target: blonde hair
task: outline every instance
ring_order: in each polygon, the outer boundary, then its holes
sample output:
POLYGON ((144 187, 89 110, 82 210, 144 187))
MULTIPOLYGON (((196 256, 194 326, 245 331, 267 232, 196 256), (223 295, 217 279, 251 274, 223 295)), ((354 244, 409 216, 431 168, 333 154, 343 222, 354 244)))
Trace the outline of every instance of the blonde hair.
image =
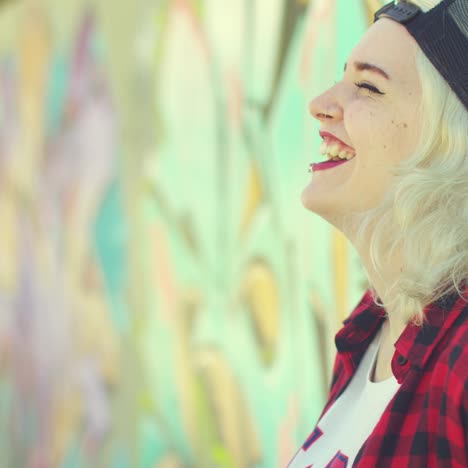
MULTIPOLYGON (((404 266, 396 281, 390 286, 385 298, 380 298, 371 283, 370 289, 375 304, 395 313, 406 323, 410 321, 418 325, 424 323, 424 309, 428 304, 456 291, 463 299, 462 290, 468 283, 468 111, 419 48, 416 59, 422 90, 420 113, 423 124, 421 140, 414 154, 393 170, 397 182, 388 192, 379 206, 366 212, 357 214, 357 238, 364 242, 369 239, 371 263, 378 274, 383 270, 382 266, 392 261, 392 255, 396 250, 401 253, 404 266)), ((439 0, 411 0, 425 11, 438 4, 439 0)))

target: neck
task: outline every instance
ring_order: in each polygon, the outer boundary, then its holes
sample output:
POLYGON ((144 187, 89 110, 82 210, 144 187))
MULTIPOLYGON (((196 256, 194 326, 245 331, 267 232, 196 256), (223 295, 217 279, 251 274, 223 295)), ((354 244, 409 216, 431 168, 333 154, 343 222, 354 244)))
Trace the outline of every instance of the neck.
MULTIPOLYGON (((369 282, 375 289, 380 299, 384 303, 389 301, 391 292, 390 287, 398 277, 403 270, 401 256, 397 254, 394 258, 388 265, 384 265, 384 269, 379 275, 373 267, 370 257, 369 244, 365 245, 354 243, 355 246, 367 275, 369 282)), ((396 342, 407 325, 408 321, 402 317, 400 313, 385 306, 385 310, 388 320, 388 334, 391 341, 392 345, 396 342)))
MULTIPOLYGON (((391 294, 390 287, 402 272, 404 263, 401 252, 396 252, 391 261, 386 264, 379 275, 373 267, 372 262, 370 257, 369 240, 358 239, 356 234, 357 230, 356 222, 359 222, 359 218, 356 220, 346 215, 341 217, 327 217, 330 223, 332 224, 344 234, 353 245, 358 253, 362 264, 367 274, 369 282, 376 291, 382 302, 388 302, 391 294)), ((407 325, 408 320, 404 319, 397 311, 390 309, 386 306, 385 311, 388 318, 388 335, 392 345, 396 342, 407 325)))
MULTIPOLYGON (((385 303, 389 298, 389 287, 395 280, 398 273, 393 270, 387 269, 389 270, 384 271, 382 277, 379 276, 372 267, 370 258, 361 256, 361 260, 364 268, 365 268, 370 283, 375 289, 380 299, 385 303)), ((392 345, 396 342, 407 325, 407 321, 402 318, 400 314, 396 311, 386 307, 385 310, 388 320, 388 332, 392 345)))

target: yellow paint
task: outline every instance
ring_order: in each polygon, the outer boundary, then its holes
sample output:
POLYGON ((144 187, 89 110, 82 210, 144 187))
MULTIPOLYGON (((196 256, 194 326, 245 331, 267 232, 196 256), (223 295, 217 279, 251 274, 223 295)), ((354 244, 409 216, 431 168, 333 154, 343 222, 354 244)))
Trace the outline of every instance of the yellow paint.
POLYGON ((255 161, 250 163, 247 185, 245 205, 241 223, 240 232, 242 239, 246 235, 257 210, 262 201, 263 192, 260 174, 258 165, 255 161))
POLYGON ((248 269, 245 276, 244 297, 254 322, 255 327, 262 353, 268 364, 272 362, 273 357, 279 337, 279 325, 280 311, 279 286, 271 268, 260 260, 256 260, 248 269))
POLYGON ((196 357, 200 375, 204 380, 208 398, 211 401, 224 449, 226 454, 231 454, 239 468, 246 468, 260 461, 261 455, 261 447, 255 430, 254 422, 239 384, 226 360, 219 350, 212 348, 199 351, 196 357))
POLYGON ((52 431, 52 442, 51 453, 53 466, 60 465, 70 447, 75 437, 76 429, 80 424, 83 410, 81 400, 82 396, 76 387, 74 388, 70 386, 61 386, 60 390, 53 401, 52 420, 53 418, 52 431))
POLYGON ((374 14, 377 10, 381 8, 385 2, 384 1, 376 0, 363 0, 365 4, 366 8, 367 18, 369 26, 373 24, 374 18, 374 14))
POLYGON ((40 162, 42 155, 44 137, 43 132, 43 121, 47 74, 50 50, 49 28, 45 11, 38 5, 32 4, 25 10, 22 24, 20 28, 20 36, 18 56, 19 62, 19 101, 21 128, 22 135, 14 163, 13 169, 15 181, 19 189, 33 199, 35 198, 36 185, 40 162))
POLYGON ((0 288, 9 294, 13 294, 16 289, 18 273, 18 231, 16 207, 15 199, 7 191, 7 196, 0 191, 0 217, 1 223, 0 240, 0 288))
POLYGON ((333 281, 335 288, 336 304, 336 308, 338 315, 337 319, 341 323, 349 313, 347 309, 348 305, 348 300, 347 296, 349 279, 348 278, 348 250, 347 239, 341 232, 334 228, 333 227, 332 242, 332 253, 333 275, 333 281))

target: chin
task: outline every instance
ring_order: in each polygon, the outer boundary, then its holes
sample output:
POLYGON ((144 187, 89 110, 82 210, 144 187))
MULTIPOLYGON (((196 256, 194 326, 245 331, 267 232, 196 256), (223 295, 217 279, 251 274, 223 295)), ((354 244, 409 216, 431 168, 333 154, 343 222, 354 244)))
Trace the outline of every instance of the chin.
POLYGON ((305 187, 301 194, 301 197, 300 197, 303 207, 310 211, 315 211, 313 205, 313 203, 311 203, 310 196, 308 196, 308 187, 305 187))
POLYGON ((325 214, 325 212, 334 211, 334 205, 336 209, 336 201, 332 201, 333 193, 328 192, 324 192, 321 187, 315 186, 317 185, 312 182, 303 189, 301 196, 301 201, 303 206, 308 210, 316 213, 320 215, 325 214))
POLYGON ((343 220, 344 216, 342 212, 337 212, 336 201, 335 203, 329 198, 323 199, 323 197, 314 197, 313 194, 308 191, 308 187, 306 187, 301 194, 301 201, 303 206, 309 211, 314 213, 336 228, 341 231, 343 226, 343 220))
POLYGON ((329 204, 328 200, 323 199, 320 195, 316 196, 311 192, 309 187, 306 187, 303 191, 301 195, 301 201, 303 206, 309 211, 313 212, 322 217, 327 218, 327 214, 332 208, 329 204))

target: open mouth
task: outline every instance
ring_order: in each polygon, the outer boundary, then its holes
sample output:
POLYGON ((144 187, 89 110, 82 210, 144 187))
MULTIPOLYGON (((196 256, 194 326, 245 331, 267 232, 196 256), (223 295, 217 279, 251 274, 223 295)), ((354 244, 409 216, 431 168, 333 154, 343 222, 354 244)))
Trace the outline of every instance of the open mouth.
POLYGON ((351 149, 344 146, 335 140, 325 136, 319 151, 322 155, 326 155, 329 160, 349 160, 355 157, 355 153, 351 149))
POLYGON ((345 163, 353 159, 356 155, 355 150, 340 140, 330 133, 321 131, 320 134, 323 140, 319 150, 321 154, 326 156, 327 160, 319 163, 314 163, 310 165, 310 171, 318 171, 332 168, 345 163))

